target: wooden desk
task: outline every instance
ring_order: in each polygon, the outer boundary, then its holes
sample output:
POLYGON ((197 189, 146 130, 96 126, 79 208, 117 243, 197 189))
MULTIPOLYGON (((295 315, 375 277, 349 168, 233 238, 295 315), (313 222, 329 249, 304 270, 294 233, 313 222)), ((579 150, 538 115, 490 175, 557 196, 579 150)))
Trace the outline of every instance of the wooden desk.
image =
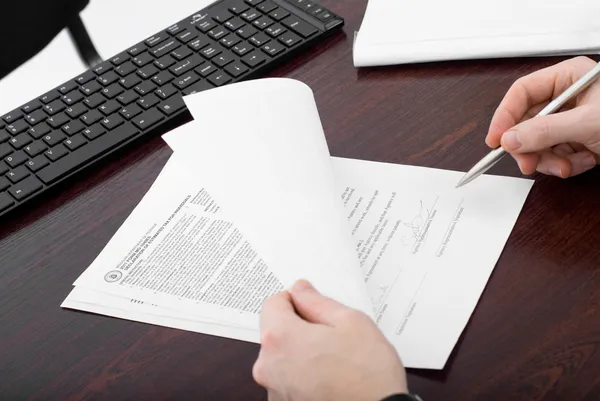
MULTIPOLYGON (((69 186, 2 222, 0 239, 0 400, 266 400, 265 393, 253 383, 250 370, 259 349, 256 345, 59 309, 73 282, 101 250, 152 184, 171 152, 159 137, 125 153, 125 157, 97 167, 69 186)), ((444 372, 411 371, 408 377, 411 388, 427 400, 600 400, 600 168, 588 175, 565 181, 540 175, 478 306, 444 372)), ((483 141, 491 115, 506 90, 517 77, 558 61, 546 59, 461 62, 356 70, 351 63, 352 34, 359 27, 366 0, 328 0, 323 3, 347 18, 345 32, 273 72, 273 76, 286 76, 304 81, 313 87, 332 154, 338 156, 466 170, 487 151, 483 141)), ((504 160, 493 172, 518 176, 518 171, 511 159, 504 160)))

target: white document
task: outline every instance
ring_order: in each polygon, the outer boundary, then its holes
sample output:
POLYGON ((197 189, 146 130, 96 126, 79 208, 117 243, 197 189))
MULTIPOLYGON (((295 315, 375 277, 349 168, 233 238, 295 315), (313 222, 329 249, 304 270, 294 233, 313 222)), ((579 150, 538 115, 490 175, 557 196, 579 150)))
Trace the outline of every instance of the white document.
MULTIPOLYGON (((475 307, 515 223, 532 184, 530 180, 484 175, 462 189, 453 188, 463 173, 425 168, 328 157, 323 163, 323 144, 316 139, 323 134, 312 95, 305 85, 292 80, 268 79, 207 91, 187 98, 189 108, 202 124, 189 123, 166 135, 175 153, 143 200, 88 270, 74 283, 77 287, 62 306, 124 318, 251 341, 259 341, 259 311, 265 298, 289 285, 278 276, 282 272, 286 279, 305 277, 318 282, 323 293, 344 296, 335 290, 346 282, 359 285, 374 319, 408 367, 442 369, 475 307), (337 227, 338 220, 324 214, 312 188, 326 196, 323 177, 328 177, 335 202, 328 206, 331 212, 341 216, 343 235, 348 241, 355 269, 330 270, 322 261, 335 259, 336 254, 310 237, 310 228, 321 241, 325 224, 337 227), (254 110, 254 119, 266 112, 276 123, 261 124, 261 129, 248 129, 227 119, 219 108, 223 96, 240 101, 226 110, 245 122, 249 117, 244 110, 254 110), (300 172, 302 155, 294 155, 294 150, 312 155, 312 165, 300 172), (243 99, 247 91, 265 95, 250 107, 243 99), (213 157, 211 166, 200 161, 212 153, 223 158, 213 157), (299 259, 322 270, 310 270, 297 263, 299 259), (322 226, 309 218, 312 213, 324 219, 322 226), (188 153, 187 149, 204 149, 202 156, 188 153), (203 117, 198 116, 197 105, 202 104, 203 117), (245 149, 250 158, 235 148, 245 149), (319 179, 315 165, 322 171, 319 179), (250 219, 240 213, 254 214, 250 219), (221 135, 223 142, 212 138, 221 135)), ((331 243, 343 258, 346 246, 338 239, 331 243)))
POLYGON ((595 54, 600 52, 600 2, 587 0, 566 1, 562 0, 457 0, 453 1, 431 0, 369 0, 363 21, 354 43, 354 66, 359 67, 451 60, 568 54, 595 54))

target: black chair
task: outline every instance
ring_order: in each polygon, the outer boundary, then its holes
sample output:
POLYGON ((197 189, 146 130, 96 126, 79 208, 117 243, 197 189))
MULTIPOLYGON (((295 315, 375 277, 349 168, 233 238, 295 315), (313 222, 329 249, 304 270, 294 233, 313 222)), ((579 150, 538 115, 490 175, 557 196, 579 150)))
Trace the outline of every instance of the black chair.
POLYGON ((90 38, 80 17, 80 13, 87 5, 90 0, 37 0, 33 1, 21 0, 9 0, 2 3, 3 8, 0 21, 0 80, 43 49, 66 27, 81 58, 88 67, 98 64, 101 60, 90 38))

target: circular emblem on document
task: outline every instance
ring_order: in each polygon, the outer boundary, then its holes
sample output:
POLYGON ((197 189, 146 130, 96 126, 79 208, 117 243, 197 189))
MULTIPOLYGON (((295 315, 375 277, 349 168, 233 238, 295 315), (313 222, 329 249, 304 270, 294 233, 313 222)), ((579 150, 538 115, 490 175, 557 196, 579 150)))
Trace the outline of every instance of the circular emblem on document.
POLYGON ((109 272, 105 275, 105 281, 109 283, 113 283, 118 281, 122 278, 122 274, 123 275, 121 271, 115 271, 117 270, 109 272))

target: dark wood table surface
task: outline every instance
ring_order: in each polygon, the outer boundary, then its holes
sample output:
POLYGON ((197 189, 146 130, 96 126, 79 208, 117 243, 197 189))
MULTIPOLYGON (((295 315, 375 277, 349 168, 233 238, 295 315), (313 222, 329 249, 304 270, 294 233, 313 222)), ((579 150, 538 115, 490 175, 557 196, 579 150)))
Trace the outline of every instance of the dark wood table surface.
MULTIPOLYGON (((266 400, 265 392, 252 382, 251 368, 258 351, 257 345, 61 309, 60 305, 71 289, 72 283, 97 256, 149 188, 172 151, 157 137, 90 171, 64 187, 0 223, 0 400, 266 400)), ((600 168, 579 178, 563 180, 535 175, 536 183, 472 318, 443 371, 409 371, 409 387, 427 400, 600 400, 600 168)), ((455 62, 356 70, 351 63, 352 32, 358 30, 366 4, 366 0, 329 0, 322 2, 346 18, 345 31, 271 73, 301 80, 313 87, 332 155, 465 171, 488 151, 483 141, 492 113, 513 80, 560 59, 523 59, 455 62)), ((507 157, 493 173, 519 176, 515 163, 507 157)))

